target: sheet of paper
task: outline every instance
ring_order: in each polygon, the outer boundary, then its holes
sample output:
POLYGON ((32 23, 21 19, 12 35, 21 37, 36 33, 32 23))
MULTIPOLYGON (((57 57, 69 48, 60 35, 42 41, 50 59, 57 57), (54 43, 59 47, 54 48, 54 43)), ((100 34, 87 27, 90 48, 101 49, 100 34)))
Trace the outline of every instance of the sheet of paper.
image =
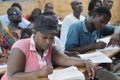
POLYGON ((112 61, 109 57, 105 55, 101 52, 93 52, 95 53, 83 54, 78 55, 83 59, 89 59, 94 63, 112 63, 112 61))
POLYGON ((96 49, 96 51, 100 51, 111 50, 116 50, 120 48, 117 46, 107 46, 109 47, 105 47, 104 49, 96 49))
POLYGON ((102 41, 108 44, 111 38, 111 36, 106 37, 97 39, 97 42, 102 41))
MULTIPOLYGON (((116 45, 117 46, 111 46, 113 45, 106 47, 103 49, 96 49, 96 51, 100 51, 111 50, 116 50, 120 48, 116 45)), ((102 41, 106 43, 107 44, 108 44, 111 38, 111 36, 107 37, 105 37, 103 38, 97 39, 97 42, 102 41)))
POLYGON ((4 64, 0 64, 0 69, 7 68, 7 64, 3 63, 4 64))
POLYGON ((85 78, 84 74, 77 69, 77 67, 73 66, 63 69, 58 70, 54 70, 52 74, 48 75, 48 79, 51 80, 85 80, 85 78))

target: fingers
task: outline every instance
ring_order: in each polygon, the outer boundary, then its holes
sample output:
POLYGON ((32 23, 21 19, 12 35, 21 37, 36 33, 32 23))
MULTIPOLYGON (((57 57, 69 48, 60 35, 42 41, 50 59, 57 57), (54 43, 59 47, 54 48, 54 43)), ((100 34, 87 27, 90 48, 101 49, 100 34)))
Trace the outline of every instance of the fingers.
POLYGON ((95 73, 95 68, 93 64, 91 62, 87 61, 86 63, 86 67, 89 78, 90 79, 94 79, 96 72, 95 73))

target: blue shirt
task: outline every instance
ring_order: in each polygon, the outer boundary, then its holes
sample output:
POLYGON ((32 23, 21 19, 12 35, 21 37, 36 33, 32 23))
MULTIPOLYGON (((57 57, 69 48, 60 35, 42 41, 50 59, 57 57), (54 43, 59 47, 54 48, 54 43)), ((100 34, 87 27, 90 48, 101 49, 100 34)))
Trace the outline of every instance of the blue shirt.
POLYGON ((77 22, 71 25, 69 29, 69 31, 67 35, 67 40, 65 45, 65 49, 67 50, 71 50, 69 49, 79 47, 81 46, 85 46, 92 43, 95 43, 97 38, 97 33, 98 32, 94 31, 91 33, 88 31, 86 26, 85 21, 80 21, 78 22, 77 22))

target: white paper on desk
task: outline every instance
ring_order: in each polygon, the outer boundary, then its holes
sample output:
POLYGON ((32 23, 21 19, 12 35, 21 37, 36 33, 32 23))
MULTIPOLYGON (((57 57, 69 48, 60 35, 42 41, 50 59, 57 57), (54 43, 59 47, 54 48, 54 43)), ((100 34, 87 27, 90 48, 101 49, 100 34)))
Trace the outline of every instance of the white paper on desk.
POLYGON ((80 54, 79 56, 83 59, 89 59, 94 63, 112 63, 112 60, 107 56, 101 52, 93 52, 95 53, 85 54, 80 54))
POLYGON ((109 47, 105 47, 104 49, 96 49, 96 51, 100 51, 111 50, 116 50, 120 48, 117 46, 107 46, 109 47))
POLYGON ((85 78, 84 74, 77 69, 77 67, 73 66, 63 69, 58 70, 54 70, 52 74, 48 75, 48 79, 51 80, 85 80, 85 78))
POLYGON ((7 64, 0 64, 0 69, 7 68, 7 64))
POLYGON ((97 42, 102 41, 106 43, 107 44, 108 44, 111 38, 111 36, 106 37, 97 39, 97 42))
MULTIPOLYGON (((111 46, 113 45, 106 47, 103 49, 96 49, 96 51, 100 51, 111 50, 116 50, 120 48, 116 45, 117 46, 111 46)), ((108 44, 111 38, 111 36, 107 37, 101 38, 98 40, 97 38, 97 42, 102 41, 106 43, 107 44, 108 44)))

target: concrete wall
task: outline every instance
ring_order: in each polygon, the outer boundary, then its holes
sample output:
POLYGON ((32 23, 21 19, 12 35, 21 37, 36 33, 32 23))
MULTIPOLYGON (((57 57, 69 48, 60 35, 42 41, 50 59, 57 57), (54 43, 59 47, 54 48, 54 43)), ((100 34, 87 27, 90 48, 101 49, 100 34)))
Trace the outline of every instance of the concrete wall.
MULTIPOLYGON (((24 1, 26 0, 22 1, 24 0, 17 2, 20 3, 22 5, 23 11, 23 15, 29 15, 34 8, 37 8, 44 9, 44 6, 46 2, 52 2, 54 5, 54 10, 56 13, 60 18, 64 18, 64 16, 65 16, 71 12, 71 8, 70 3, 71 0, 30 0, 24 1)), ((111 22, 113 22, 117 20, 120 20, 120 10, 119 6, 120 4, 120 0, 114 0, 114 5, 111 11, 112 13, 112 17, 111 22)), ((8 8, 10 7, 13 2, 11 1, 9 2, 0 2, 0 15, 5 14, 8 8)), ((90 0, 83 0, 84 9, 83 14, 87 12, 87 10, 88 4, 90 0)))

